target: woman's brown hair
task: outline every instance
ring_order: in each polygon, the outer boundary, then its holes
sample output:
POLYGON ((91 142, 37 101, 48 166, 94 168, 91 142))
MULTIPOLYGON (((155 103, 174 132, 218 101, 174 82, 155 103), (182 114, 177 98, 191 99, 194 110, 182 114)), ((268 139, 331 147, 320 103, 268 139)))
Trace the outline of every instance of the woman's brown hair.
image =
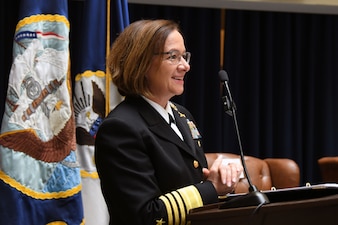
POLYGON ((131 95, 139 95, 141 94, 146 96, 150 94, 145 77, 147 72, 150 67, 153 60, 153 56, 163 51, 165 42, 168 36, 172 31, 177 30, 179 31, 179 27, 177 23, 169 20, 141 20, 133 23, 126 27, 122 33, 117 38, 113 44, 109 55, 107 59, 107 63, 109 67, 113 83, 117 86, 120 94, 124 96, 131 95))

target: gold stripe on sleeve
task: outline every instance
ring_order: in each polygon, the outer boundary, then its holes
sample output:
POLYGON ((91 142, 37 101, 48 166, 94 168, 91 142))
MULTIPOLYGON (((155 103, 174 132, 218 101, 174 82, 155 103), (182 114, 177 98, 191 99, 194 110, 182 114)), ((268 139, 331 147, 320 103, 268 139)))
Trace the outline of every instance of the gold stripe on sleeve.
POLYGON ((182 198, 179 194, 179 193, 175 191, 173 192, 172 193, 172 194, 176 200, 177 205, 178 205, 180 213, 180 221, 181 221, 180 225, 185 225, 187 210, 184 203, 182 198))
POLYGON ((172 209, 171 205, 169 201, 166 197, 162 195, 159 199, 163 201, 167 211, 168 221, 168 225, 172 225, 173 223, 173 216, 172 209))
POLYGON ((180 212, 174 197, 172 194, 173 193, 169 193, 165 195, 169 200, 171 204, 173 213, 174 215, 174 221, 173 219, 174 225, 179 225, 179 221, 180 219, 179 214, 180 212))
POLYGON ((199 207, 203 206, 203 202, 199 192, 195 186, 192 185, 184 188, 182 188, 177 190, 182 197, 183 198, 183 202, 187 205, 187 211, 191 210, 190 209, 199 207))
POLYGON ((168 225, 182 225, 186 224, 186 216, 190 210, 190 209, 199 207, 203 206, 203 202, 199 192, 195 186, 191 185, 192 186, 185 187, 164 195, 160 196, 159 200, 162 200, 166 208, 168 217, 168 225))

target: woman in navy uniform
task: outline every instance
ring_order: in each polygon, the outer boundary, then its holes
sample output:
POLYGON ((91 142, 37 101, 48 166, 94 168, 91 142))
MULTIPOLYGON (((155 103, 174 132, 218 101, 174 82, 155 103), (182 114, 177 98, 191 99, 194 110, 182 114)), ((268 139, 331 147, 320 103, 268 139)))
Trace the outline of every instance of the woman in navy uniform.
POLYGON ((190 69, 190 53, 186 51, 183 37, 176 22, 166 20, 141 20, 131 24, 121 33, 112 46, 107 62, 111 72, 112 80, 120 92, 125 98, 107 117, 100 126, 96 137, 95 148, 95 159, 98 172, 101 182, 102 191, 108 207, 111 225, 161 225, 184 224, 188 222, 186 218, 190 209, 217 202, 219 196, 230 192, 235 188, 242 170, 242 166, 235 164, 224 165, 219 157, 208 171, 207 164, 202 147, 202 140, 193 117, 186 108, 170 101, 173 96, 182 94, 184 89, 184 76, 190 69))

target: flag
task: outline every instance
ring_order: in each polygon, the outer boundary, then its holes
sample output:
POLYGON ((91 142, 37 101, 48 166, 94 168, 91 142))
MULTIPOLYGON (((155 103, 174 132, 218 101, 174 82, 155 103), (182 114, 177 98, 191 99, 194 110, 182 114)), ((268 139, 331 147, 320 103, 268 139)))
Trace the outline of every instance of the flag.
POLYGON ((109 216, 106 204, 101 191, 100 182, 94 161, 94 146, 95 136, 98 128, 103 119, 122 99, 116 88, 112 83, 106 65, 106 59, 111 44, 115 38, 129 23, 128 6, 126 0, 86 0, 78 2, 73 2, 73 9, 81 9, 81 11, 77 10, 77 17, 72 20, 77 22, 71 25, 76 29, 72 36, 72 72, 75 76, 74 95, 73 99, 76 124, 77 153, 81 169, 82 187, 82 195, 86 225, 102 225, 109 224, 109 216))
POLYGON ((16 27, 13 45, 13 60, 9 77, 4 116, 2 120, 0 138, 0 224, 23 225, 33 225, 60 224, 75 225, 84 224, 81 191, 80 169, 76 157, 75 121, 71 96, 69 40, 70 26, 68 19, 68 0, 22 0, 20 4, 19 19, 16 27))

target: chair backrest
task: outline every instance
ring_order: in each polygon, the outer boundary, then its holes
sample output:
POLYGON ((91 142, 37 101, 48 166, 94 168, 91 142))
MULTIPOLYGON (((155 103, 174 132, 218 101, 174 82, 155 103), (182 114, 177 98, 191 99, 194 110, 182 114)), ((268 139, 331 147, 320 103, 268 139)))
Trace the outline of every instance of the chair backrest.
MULTIPOLYGON (((270 190, 272 186, 270 173, 268 164, 263 160, 255 157, 249 156, 245 156, 245 160, 248 171, 252 184, 256 186, 258 190, 270 190)), ((232 159, 235 158, 239 158, 239 155, 234 154, 230 153, 206 153, 207 163, 208 161, 208 166, 211 166, 216 158, 221 154, 224 158, 228 158, 232 159)), ((249 190, 249 184, 247 178, 242 178, 244 179, 241 179, 237 186, 235 190, 235 193, 247 193, 249 190)))
POLYGON ((338 183, 338 156, 332 156, 330 157, 323 157, 319 159, 318 158, 318 163, 320 170, 323 183, 324 182, 333 182, 338 183))
MULTIPOLYGON (((291 159, 285 158, 273 158, 261 159, 256 157, 250 156, 245 156, 245 160, 248 171, 252 184, 256 186, 258 190, 269 190, 273 187, 277 189, 293 187, 298 187, 300 182, 300 170, 297 163, 291 159)), ((209 168, 216 158, 221 154, 225 158, 240 158, 240 156, 235 154, 230 153, 205 153, 207 160, 209 168)), ((235 193, 247 193, 249 186, 248 182, 246 178, 240 180, 235 190, 235 193)))
POLYGON ((270 171, 272 182, 273 187, 277 189, 296 187, 300 185, 300 169, 298 165, 294 160, 287 158, 267 158, 263 160, 268 164, 270 171))

